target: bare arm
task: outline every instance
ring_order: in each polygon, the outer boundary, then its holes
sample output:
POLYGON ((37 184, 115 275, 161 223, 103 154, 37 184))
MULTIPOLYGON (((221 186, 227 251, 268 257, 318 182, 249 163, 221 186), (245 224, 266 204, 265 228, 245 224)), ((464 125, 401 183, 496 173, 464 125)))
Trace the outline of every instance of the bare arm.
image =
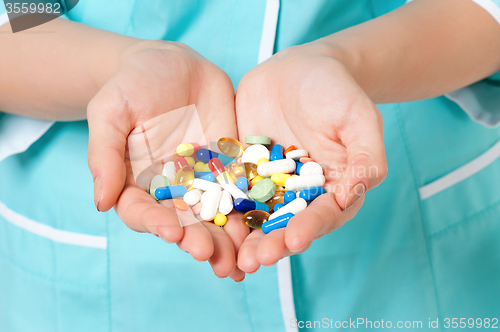
POLYGON ((319 40, 327 46, 321 50, 340 60, 349 70, 358 83, 375 103, 400 102, 435 97, 468 85, 484 78, 500 70, 500 26, 489 13, 471 0, 416 0, 390 13, 319 40))

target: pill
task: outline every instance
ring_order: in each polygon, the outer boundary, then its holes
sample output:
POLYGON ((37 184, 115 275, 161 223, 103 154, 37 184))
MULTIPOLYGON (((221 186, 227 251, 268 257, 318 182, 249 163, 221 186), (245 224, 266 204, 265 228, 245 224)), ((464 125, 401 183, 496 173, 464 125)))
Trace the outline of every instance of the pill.
POLYGON ((204 196, 205 196, 200 214, 201 218, 206 221, 213 220, 217 213, 218 208, 220 200, 222 193, 220 188, 212 187, 205 192, 204 196))
MULTIPOLYGON (((200 198, 200 202, 203 203, 205 199, 206 195, 205 196, 206 192, 207 191, 203 192, 200 198)), ((222 191, 222 188, 221 189, 222 191)))
POLYGON ((155 176, 154 176, 150 184, 149 192, 152 197, 156 199, 155 192, 157 188, 162 187, 169 186, 169 182, 168 178, 162 175, 157 175, 155 176))
POLYGON ((158 200, 169 199, 183 197, 186 193, 187 192, 186 188, 182 185, 177 185, 179 186, 170 186, 160 187, 155 190, 155 195, 158 200))
POLYGON ((303 199, 299 197, 282 207, 277 211, 276 211, 270 216, 269 220, 271 220, 279 216, 287 213, 290 212, 294 214, 297 214, 302 211, 307 207, 307 202, 303 199))
POLYGON ((242 198, 247 198, 249 197, 232 182, 231 181, 227 181, 220 184, 224 190, 226 190, 230 193, 233 198, 233 199, 242 198))
POLYGON ((235 181, 242 177, 246 177, 246 169, 244 164, 243 163, 237 164, 239 163, 231 163, 226 166, 227 171, 230 175, 235 181))
POLYGON ((273 230, 282 228, 286 227, 289 221, 295 215, 292 213, 286 213, 284 214, 279 216, 271 220, 269 220, 262 225, 262 231, 266 234, 272 231, 273 230))
POLYGON ((195 178, 199 178, 207 181, 214 182, 216 181, 216 179, 212 172, 194 172, 194 176, 195 178))
POLYGON ((268 213, 270 212, 270 208, 267 204, 256 201, 254 201, 247 199, 239 198, 235 200, 234 201, 234 209, 237 211, 245 213, 249 211, 256 210, 264 211, 268 213))
POLYGON ((286 150, 285 148, 284 155, 285 155, 289 152, 293 150, 296 150, 296 147, 293 145, 289 146, 286 150))
POLYGON ((248 144, 254 144, 269 145, 271 142, 271 138, 266 136, 252 135, 250 135, 245 137, 245 143, 248 144))
POLYGON ((240 190, 244 191, 248 190, 249 182, 247 178, 243 177, 241 177, 236 181, 236 185, 240 190))
POLYGON ((188 205, 185 201, 181 200, 175 200, 174 202, 174 206, 178 209, 184 211, 188 210, 189 206, 188 205))
POLYGON ((195 189, 188 191, 183 197, 183 199, 187 204, 192 206, 193 205, 197 204, 200 200, 202 193, 201 191, 197 189, 195 189))
POLYGON ((255 200, 260 202, 264 202, 271 198, 275 193, 276 191, 276 187, 272 180, 268 178, 265 178, 255 183, 250 191, 250 196, 255 200))
POLYGON ((226 165, 232 162, 235 162, 235 159, 228 156, 223 155, 222 153, 218 153, 207 149, 202 148, 198 150, 197 155, 198 160, 202 162, 207 163, 213 158, 217 158, 221 161, 223 165, 226 165))
POLYGON ((254 163, 243 163, 244 167, 245 165, 246 178, 249 180, 251 180, 257 176, 258 176, 257 168, 258 166, 254 163))
POLYGON ((184 157, 184 158, 187 162, 190 167, 193 168, 195 165, 195 159, 192 157, 184 157))
POLYGON ((162 175, 168 178, 169 182, 169 183, 173 184, 175 179, 176 172, 174 162, 172 161, 170 161, 166 163, 165 164, 162 171, 162 175))
POLYGON ((233 207, 233 201, 231 195, 227 190, 223 190, 221 196, 218 209, 221 214, 226 215, 230 213, 232 211, 233 207))
POLYGON ((291 159, 295 159, 299 160, 302 157, 306 157, 308 156, 308 152, 305 150, 301 149, 297 149, 295 150, 290 151, 286 154, 286 158, 291 159))
POLYGON ((308 157, 301 157, 300 159, 299 157, 299 162, 304 163, 304 164, 308 162, 315 162, 312 158, 308 157))
POLYGON ((192 184, 194 179, 195 179, 194 174, 194 172, 191 167, 187 166, 185 166, 177 172, 176 177, 175 175, 174 185, 181 185, 185 186, 188 190, 192 188, 192 184))
POLYGON ((208 163, 211 170, 213 174, 216 178, 218 182, 222 184, 222 182, 229 182, 229 181, 233 182, 234 180, 227 171, 225 167, 222 163, 218 158, 213 158, 208 163))
POLYGON ((311 175, 297 176, 293 176, 289 178, 285 181, 285 187, 289 190, 297 191, 311 188, 316 187, 322 187, 325 183, 325 179, 324 175, 320 174, 309 174, 311 175))
POLYGON ((326 193, 326 192, 325 188, 321 187, 314 187, 312 188, 306 189, 301 191, 299 195, 299 196, 308 202, 310 202, 312 201, 321 195, 326 193))
POLYGON ((323 170, 321 166, 318 163, 314 162, 308 162, 302 165, 299 175, 300 174, 301 176, 305 175, 316 174, 323 174, 323 170))
POLYGON ((269 162, 269 160, 265 158, 262 158, 257 161, 257 165, 259 165, 263 163, 269 162))
POLYGON ((177 172, 184 167, 189 166, 188 162, 182 157, 178 157, 174 159, 175 171, 177 172))
POLYGON ((194 166, 194 171, 197 172, 204 172, 204 167, 206 164, 202 162, 198 161, 200 162, 197 162, 194 166))
POLYGON ((283 159, 283 146, 279 144, 275 144, 272 148, 270 155, 270 161, 280 160, 283 159))
POLYGON ((290 174, 276 173, 271 176, 271 180, 277 185, 283 187, 285 187, 285 183, 287 179, 291 177, 291 175, 290 174))
POLYGON ((205 191, 212 187, 219 188, 220 191, 221 189, 221 188, 220 184, 201 179, 196 179, 196 177, 193 181, 192 186, 193 188, 198 189, 205 191))
POLYGON ((220 213, 216 215, 214 219, 214 224, 218 226, 223 226, 227 223, 227 219, 226 215, 220 213))
POLYGON ((200 145, 196 143, 182 143, 184 144, 179 144, 176 149, 176 154, 182 157, 185 157, 193 155, 200 147, 200 145))
POLYGON ((270 212, 273 212, 275 208, 275 205, 279 203, 284 203, 284 195, 285 191, 282 189, 277 189, 275 193, 270 199, 265 202, 265 204, 269 206, 270 212))
POLYGON ((295 174, 300 174, 300 171, 302 167, 304 164, 300 162, 296 162, 296 165, 295 174))
POLYGON ((195 204, 192 208, 193 213, 197 215, 199 215, 200 214, 203 203, 202 202, 198 202, 200 203, 195 204))
POLYGON ((252 186, 256 184, 259 180, 260 181, 264 179, 262 176, 258 175, 259 176, 254 177, 251 181, 252 186))
POLYGON ((274 212, 278 211, 279 209, 285 206, 285 204, 283 203, 277 203, 274 208, 274 212))
POLYGON ((220 138, 217 143, 217 145, 219 149, 223 154, 232 158, 236 158, 240 157, 243 153, 244 149, 243 145, 238 141, 232 138, 224 137, 225 138, 220 138))
POLYGON ((290 191, 286 191, 284 195, 284 203, 285 205, 296 199, 296 197, 297 197, 295 192, 288 190, 290 191))
POLYGON ((258 174, 264 177, 270 176, 277 173, 291 173, 295 170, 296 164, 294 160, 290 159, 282 159, 278 160, 272 161, 258 165, 257 170, 258 174))
POLYGON ((269 213, 259 210, 252 210, 254 211, 249 211, 244 214, 243 219, 243 220, 247 226, 257 229, 262 227, 262 224, 266 222, 267 221, 269 217, 269 213))
POLYGON ((269 160, 270 156, 270 153, 268 149, 263 145, 259 144, 255 144, 248 147, 243 153, 242 158, 242 162, 246 163, 248 162, 252 163, 257 164, 258 160, 262 158, 264 158, 269 160))

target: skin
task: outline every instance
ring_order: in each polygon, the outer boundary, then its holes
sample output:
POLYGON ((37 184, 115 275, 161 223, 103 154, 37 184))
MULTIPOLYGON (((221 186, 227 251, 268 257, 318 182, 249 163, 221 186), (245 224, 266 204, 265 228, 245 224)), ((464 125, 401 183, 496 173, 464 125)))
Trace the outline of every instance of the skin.
POLYGON ((305 251, 314 240, 332 231, 354 217, 364 201, 364 192, 377 186, 385 177, 387 170, 382 133, 382 118, 374 103, 400 102, 438 96, 486 77, 500 69, 500 26, 488 13, 470 0, 417 0, 388 14, 305 45, 293 47, 277 54, 248 73, 238 87, 236 105, 237 129, 235 124, 233 87, 226 74, 188 47, 175 43, 138 40, 59 19, 21 33, 10 34, 8 24, 0 29, 2 45, 0 52, 0 109, 10 113, 61 121, 88 119, 90 132, 89 163, 95 182, 95 203, 101 212, 114 206, 118 214, 131 229, 158 234, 167 242, 175 242, 197 260, 209 260, 216 275, 242 281, 245 272, 253 273, 262 265, 272 265, 282 257, 305 251), (328 168, 326 185, 328 192, 291 220, 287 228, 265 235, 260 231, 250 232, 233 216, 223 230, 207 222, 181 228, 174 220, 173 210, 156 202, 134 184, 125 154, 126 137, 133 129, 153 117, 189 104, 196 104, 209 141, 224 136, 236 137, 238 129, 241 138, 248 134, 269 134, 283 145, 297 145, 308 150, 312 158, 328 168), (356 172, 336 172, 339 168, 356 172), (362 173, 359 169, 378 171, 362 173))

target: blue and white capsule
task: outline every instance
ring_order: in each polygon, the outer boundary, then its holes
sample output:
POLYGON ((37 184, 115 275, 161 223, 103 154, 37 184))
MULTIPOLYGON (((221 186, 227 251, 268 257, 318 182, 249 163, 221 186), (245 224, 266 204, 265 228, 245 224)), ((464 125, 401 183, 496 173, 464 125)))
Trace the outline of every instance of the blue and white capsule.
POLYGON ((194 172, 194 174, 195 178, 199 178, 207 181, 214 182, 216 181, 216 179, 212 172, 194 172))
POLYGON ((249 212, 247 211, 258 210, 264 211, 270 214, 270 210, 268 205, 260 202, 242 198, 238 198, 234 200, 234 206, 235 210, 244 213, 249 212))
POLYGON ((283 159, 283 154, 284 150, 283 146, 279 144, 275 144, 272 148, 270 155, 270 161, 280 160, 283 159))
POLYGON ((170 186, 160 187, 155 190, 155 195, 158 200, 171 199, 175 198, 182 197, 186 194, 187 190, 183 185, 179 185, 175 186, 170 186))
POLYGON ((203 148, 202 148, 197 151, 196 155, 198 160, 204 163, 208 163, 211 159, 218 158, 222 163, 225 166, 230 163, 235 161, 236 160, 228 156, 203 148))
POLYGON ((321 195, 325 194, 326 192, 325 188, 321 187, 312 187, 314 188, 305 189, 300 192, 299 197, 302 198, 309 203, 321 195))
POLYGON ((289 221, 294 215, 293 213, 289 212, 263 223, 262 227, 262 231, 267 234, 273 230, 282 228, 286 227, 289 221))

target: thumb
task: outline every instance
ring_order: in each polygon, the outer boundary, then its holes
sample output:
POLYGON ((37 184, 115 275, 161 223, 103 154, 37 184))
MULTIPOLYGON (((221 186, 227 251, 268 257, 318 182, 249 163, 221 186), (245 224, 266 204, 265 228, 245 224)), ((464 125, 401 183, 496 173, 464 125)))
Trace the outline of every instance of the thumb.
POLYGON ((94 185, 94 202, 98 211, 104 212, 112 208, 115 204, 125 185, 126 173, 124 158, 127 134, 125 128, 120 128, 118 122, 120 117, 113 117, 112 114, 116 114, 116 109, 108 104, 98 102, 96 98, 89 104, 87 113, 89 128, 88 164, 93 177, 94 185))
POLYGON ((372 189, 379 185, 385 178, 387 173, 387 165, 383 138, 382 119, 380 114, 377 109, 372 115, 364 119, 363 123, 359 123, 359 117, 356 124, 352 126, 346 126, 345 131, 349 133, 341 138, 346 147, 347 155, 347 166, 342 175, 335 189, 335 196, 337 203, 342 210, 350 209, 367 191, 372 189))

